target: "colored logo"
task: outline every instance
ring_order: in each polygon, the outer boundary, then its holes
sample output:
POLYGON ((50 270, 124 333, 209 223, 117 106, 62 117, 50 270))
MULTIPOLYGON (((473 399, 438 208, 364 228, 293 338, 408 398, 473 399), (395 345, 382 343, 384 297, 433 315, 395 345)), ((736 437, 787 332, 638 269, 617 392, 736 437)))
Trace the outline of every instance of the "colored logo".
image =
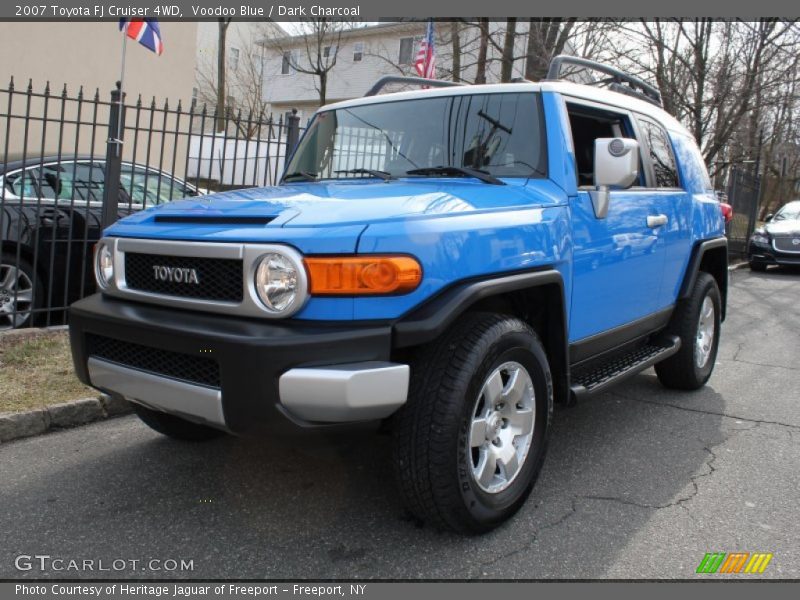
POLYGON ((750 553, 746 552, 732 553, 716 552, 718 553, 706 553, 695 573, 712 574, 718 573, 721 574, 744 573, 750 574, 763 573, 766 569, 773 557, 773 553, 750 553))

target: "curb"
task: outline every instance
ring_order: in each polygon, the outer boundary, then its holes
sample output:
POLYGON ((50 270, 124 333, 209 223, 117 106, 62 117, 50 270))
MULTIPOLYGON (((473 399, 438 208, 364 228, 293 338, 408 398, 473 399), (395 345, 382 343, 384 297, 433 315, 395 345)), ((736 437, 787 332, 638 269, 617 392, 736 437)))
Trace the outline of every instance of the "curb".
POLYGON ((728 270, 731 271, 735 271, 747 266, 748 266, 748 262, 741 262, 733 265, 729 265, 728 270))
POLYGON ((102 394, 96 398, 91 397, 71 402, 50 405, 44 408, 20 413, 0 413, 0 443, 6 442, 16 439, 43 434, 49 431, 73 427, 130 413, 132 409, 129 402, 119 397, 102 394))

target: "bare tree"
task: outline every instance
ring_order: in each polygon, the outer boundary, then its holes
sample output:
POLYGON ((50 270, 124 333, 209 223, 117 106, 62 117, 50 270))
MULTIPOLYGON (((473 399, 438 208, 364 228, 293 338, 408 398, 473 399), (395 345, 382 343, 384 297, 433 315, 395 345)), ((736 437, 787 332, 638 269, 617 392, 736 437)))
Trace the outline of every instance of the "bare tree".
POLYGON ((213 58, 200 55, 196 72, 197 102, 215 108, 214 130, 221 131, 227 126, 237 126, 242 137, 251 138, 257 128, 257 122, 264 117, 267 105, 264 99, 263 40, 275 37, 277 33, 284 31, 276 24, 264 22, 237 29, 226 26, 224 61, 219 60, 220 55, 219 48, 215 46, 213 58), (229 117, 238 113, 242 115, 242 119, 230 119, 229 117), (236 54, 235 60, 230 51, 235 48, 236 54))
POLYGON ((763 18, 757 22, 669 19, 619 24, 614 44, 604 50, 611 59, 657 84, 662 94, 664 108, 684 123, 702 148, 705 159, 713 174, 731 164, 746 162, 751 165, 761 155, 760 138, 780 96, 777 92, 789 83, 798 80, 798 72, 792 60, 800 50, 797 22, 763 18))
POLYGON ((453 20, 450 25, 451 47, 452 55, 451 62, 452 80, 455 82, 461 82, 461 44, 460 31, 461 25, 458 20, 453 20))
POLYGON ((474 81, 475 84, 482 84, 486 83, 486 73, 488 46, 490 37, 489 26, 489 18, 481 18, 478 22, 478 26, 480 30, 480 37, 475 80, 474 81))
POLYGON ((299 73, 313 76, 315 89, 319 96, 320 105, 326 104, 329 74, 336 65, 343 33, 354 27, 354 22, 322 18, 306 20, 302 22, 302 33, 296 37, 277 41, 275 46, 292 69, 299 73), (299 43, 293 42, 299 39, 299 43))
POLYGON ((501 57, 501 82, 510 82, 512 77, 513 66, 515 59, 515 49, 517 18, 508 18, 506 21, 506 29, 504 37, 504 42, 501 57))
POLYGON ((549 19, 540 19, 530 18, 529 23, 529 28, 526 52, 525 78, 535 82, 545 77, 551 60, 554 56, 563 53, 574 27, 577 19, 573 18, 563 19, 559 18, 549 19))

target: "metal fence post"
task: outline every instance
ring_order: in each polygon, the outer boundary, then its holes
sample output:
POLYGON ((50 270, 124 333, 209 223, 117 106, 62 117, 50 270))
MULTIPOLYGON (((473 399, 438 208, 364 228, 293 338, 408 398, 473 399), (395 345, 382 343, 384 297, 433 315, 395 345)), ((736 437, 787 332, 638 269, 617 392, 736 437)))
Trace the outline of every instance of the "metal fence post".
POLYGON ((300 118, 297 114, 297 110, 295 107, 288 116, 287 114, 287 138, 286 155, 287 161, 297 145, 299 138, 299 128, 300 118))
POLYGON ((121 91, 121 82, 117 82, 116 87, 111 93, 111 103, 109 109, 108 137, 106 155, 102 215, 102 224, 104 228, 109 226, 118 220, 118 208, 122 153, 122 146, 124 134, 124 95, 121 91))

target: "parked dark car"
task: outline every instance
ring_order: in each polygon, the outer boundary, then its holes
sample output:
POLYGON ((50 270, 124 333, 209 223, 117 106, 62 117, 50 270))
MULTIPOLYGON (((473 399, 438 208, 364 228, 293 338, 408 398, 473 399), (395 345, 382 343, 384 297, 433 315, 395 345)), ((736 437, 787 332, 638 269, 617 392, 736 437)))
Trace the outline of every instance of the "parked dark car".
POLYGON ((763 226, 756 229, 750 238, 748 246, 748 259, 751 269, 757 271, 763 271, 770 265, 800 266, 800 200, 787 203, 775 214, 766 216, 766 222, 763 226))
MULTIPOLYGON (((0 330, 32 325, 36 313, 50 311, 50 324, 63 317, 63 311, 72 302, 95 289, 91 263, 92 248, 100 236, 105 173, 105 161, 87 156, 45 156, 0 162, 0 323, 0 330)), ((161 170, 127 162, 122 163, 118 213, 120 218, 144 207, 199 194, 195 187, 161 170)))

